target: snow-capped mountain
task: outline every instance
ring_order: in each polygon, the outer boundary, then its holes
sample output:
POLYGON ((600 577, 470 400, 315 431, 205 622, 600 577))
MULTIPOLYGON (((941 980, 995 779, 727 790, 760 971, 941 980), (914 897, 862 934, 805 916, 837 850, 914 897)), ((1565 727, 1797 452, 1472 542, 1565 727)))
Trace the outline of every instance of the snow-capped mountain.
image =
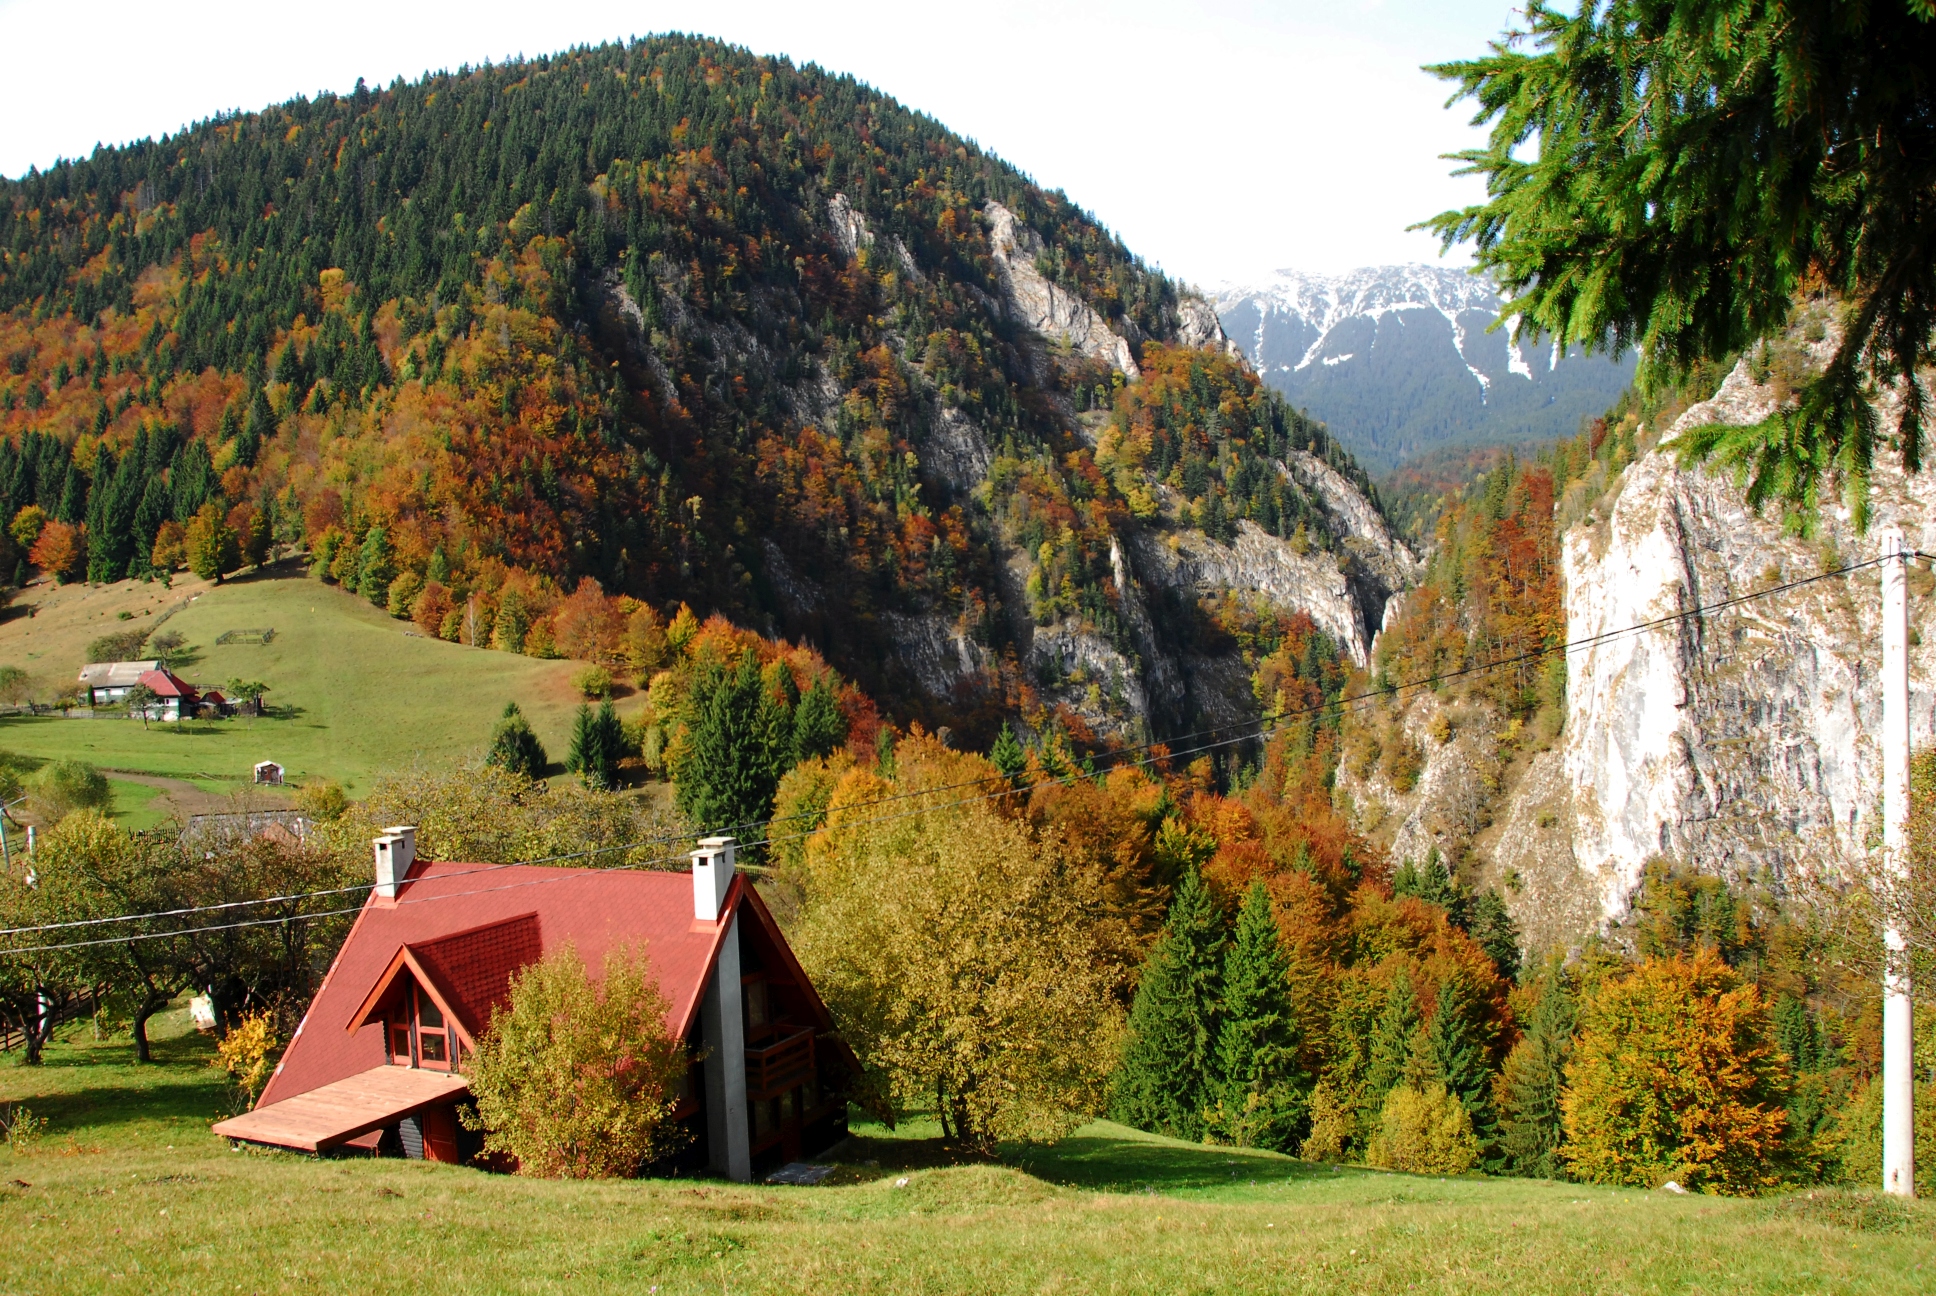
POLYGON ((1446 445, 1548 440, 1577 432, 1581 419, 1603 413, 1630 381, 1635 359, 1558 355, 1551 342, 1511 344, 1507 330, 1487 331, 1498 318, 1500 299, 1490 283, 1465 271, 1422 264, 1364 268, 1333 277, 1281 269, 1260 284, 1224 286, 1214 297, 1225 333, 1245 351, 1262 376, 1298 406, 1329 424, 1333 433, 1373 472, 1385 471, 1404 460, 1446 445))

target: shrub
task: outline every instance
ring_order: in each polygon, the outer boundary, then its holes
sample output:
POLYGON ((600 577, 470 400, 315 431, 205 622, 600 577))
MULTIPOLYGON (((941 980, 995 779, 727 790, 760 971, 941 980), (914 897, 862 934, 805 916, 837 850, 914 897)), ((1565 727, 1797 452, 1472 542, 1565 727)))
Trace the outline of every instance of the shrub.
POLYGON ((1379 1127, 1369 1141, 1366 1160, 1370 1165, 1420 1174, 1459 1174, 1471 1170, 1478 1162, 1478 1145, 1469 1113, 1463 1103, 1443 1086, 1434 1083, 1421 1090, 1405 1084, 1391 1090, 1382 1109, 1379 1127))
MULTIPOLYGON (((1860 1084, 1840 1111, 1835 1130, 1839 1177, 1853 1187, 1875 1189, 1881 1186, 1883 1142, 1882 1136, 1883 1094, 1879 1077, 1860 1084)), ((1914 1140, 1916 1193, 1923 1198, 1936 1193, 1936 1085, 1918 1084, 1914 1092, 1915 1135, 1914 1140)))
POLYGON ((1320 1082, 1311 1093, 1309 1109, 1310 1131, 1298 1151, 1302 1160, 1318 1162, 1338 1162, 1344 1160, 1358 1128, 1355 1104, 1328 1082, 1320 1082))
POLYGON ((341 817, 348 808, 348 799, 342 788, 332 780, 302 786, 297 795, 297 803, 300 809, 312 819, 321 822, 331 822, 341 817))
POLYGON ((50 818, 59 819, 78 810, 88 809, 103 810, 111 803, 112 795, 108 780, 92 765, 82 761, 62 760, 51 763, 40 771, 34 782, 35 799, 50 818))
POLYGON ((1581 1007, 1581 1026, 1562 1099, 1565 1140, 1560 1152, 1573 1175, 1588 1181, 1651 1187, 1672 1178, 1689 1188, 1729 1194, 1749 1194, 1781 1183, 1789 1082, 1756 987, 1744 985, 1710 948, 1689 957, 1652 958, 1625 976, 1604 981, 1581 1007))
POLYGON ((477 1109, 465 1122, 484 1131, 485 1151, 515 1157, 521 1174, 547 1178, 597 1178, 627 1176, 677 1148, 684 1131, 671 1117, 689 1061, 684 1044, 669 1033, 664 1022, 669 1009, 641 949, 616 947, 605 956, 603 982, 594 984, 576 950, 568 944, 523 971, 513 980, 508 1007, 497 1013, 471 1061, 470 1082, 477 1109))
POLYGON ((614 684, 610 670, 601 665, 590 665, 575 673, 572 678, 572 687, 586 700, 595 700, 608 697, 614 684))
POLYGON ((273 1071, 273 1056, 281 1046, 272 1009, 262 1009, 246 1015, 223 1036, 210 1063, 212 1067, 227 1072, 237 1090, 243 1111, 252 1107, 273 1071))

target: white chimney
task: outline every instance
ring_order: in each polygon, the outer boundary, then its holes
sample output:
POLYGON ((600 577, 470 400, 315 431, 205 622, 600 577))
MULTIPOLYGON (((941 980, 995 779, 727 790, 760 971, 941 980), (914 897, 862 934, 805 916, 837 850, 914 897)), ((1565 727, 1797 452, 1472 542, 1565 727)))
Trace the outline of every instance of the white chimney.
POLYGON ((392 826, 374 840, 376 894, 381 898, 394 900, 404 884, 415 857, 415 826, 392 826))
POLYGON ((735 863, 735 839, 730 836, 700 838, 698 849, 691 852, 694 895, 694 915, 696 920, 711 923, 717 922, 734 873, 735 863))

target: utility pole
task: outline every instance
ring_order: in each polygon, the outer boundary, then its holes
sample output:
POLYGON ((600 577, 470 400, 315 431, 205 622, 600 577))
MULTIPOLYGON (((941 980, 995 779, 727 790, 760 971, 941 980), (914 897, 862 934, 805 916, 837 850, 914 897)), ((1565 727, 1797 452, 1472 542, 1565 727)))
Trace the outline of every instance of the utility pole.
POLYGON ((1909 719, 1906 557, 1901 530, 1891 527, 1880 533, 1882 562, 1883 717, 1882 731, 1884 798, 1884 885, 1885 905, 1883 1015, 1883 1189, 1887 1193, 1908 1197, 1915 1196, 1914 1148, 1913 1025, 1910 960, 1898 912, 1909 882, 1906 831, 1909 808, 1909 719))

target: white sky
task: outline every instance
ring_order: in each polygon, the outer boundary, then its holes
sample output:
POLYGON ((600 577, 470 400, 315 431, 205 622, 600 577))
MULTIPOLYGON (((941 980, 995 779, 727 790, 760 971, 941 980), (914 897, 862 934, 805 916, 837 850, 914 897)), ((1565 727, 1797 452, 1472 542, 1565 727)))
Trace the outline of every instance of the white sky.
POLYGON ((854 75, 970 137, 1096 213, 1136 251, 1176 275, 1204 285, 1254 278, 1277 266, 1324 271, 1438 257, 1436 241, 1403 228, 1440 210, 1484 197, 1476 180, 1453 181, 1438 155, 1476 141, 1467 104, 1445 111, 1446 87, 1418 70, 1420 63, 1477 55, 1509 22, 1510 0, 1220 0, 1100 3, 1000 0, 944 5, 716 0, 702 6, 647 0, 474 0, 466 4, 351 1, 295 6, 215 0, 169 4, 98 0, 79 11, 52 0, 0 0, 0 174, 11 176, 108 143, 161 134, 225 109, 254 109, 317 89, 348 91, 360 75, 375 85, 437 69, 669 29, 698 32, 854 75))

